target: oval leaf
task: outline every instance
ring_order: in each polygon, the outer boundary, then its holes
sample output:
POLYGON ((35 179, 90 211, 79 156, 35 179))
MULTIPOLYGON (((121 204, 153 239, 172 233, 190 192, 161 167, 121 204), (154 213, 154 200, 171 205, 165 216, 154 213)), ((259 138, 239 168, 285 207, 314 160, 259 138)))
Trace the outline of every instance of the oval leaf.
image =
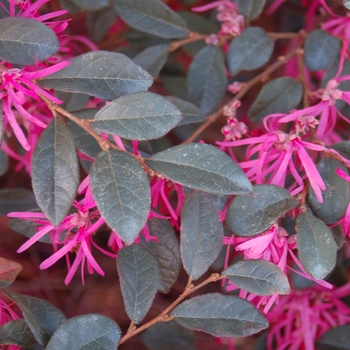
POLYGON ((189 33, 186 24, 182 18, 174 12, 165 4, 158 0, 115 0, 115 5, 118 12, 122 19, 130 26, 141 31, 160 37, 169 39, 176 38, 185 38, 189 33))
POLYGON ((236 0, 237 7, 238 9, 238 13, 242 15, 247 19, 249 20, 253 20, 257 18, 261 14, 266 2, 266 0, 236 0))
POLYGON ((38 206, 36 202, 34 194, 30 190, 19 188, 14 189, 0 189, 0 215, 6 215, 10 212, 18 211, 27 211, 34 208, 38 206))
POLYGON ((288 211, 293 209, 298 203, 296 199, 292 197, 287 190, 279 186, 265 184, 267 185, 261 185, 253 186, 253 194, 236 197, 234 199, 231 203, 228 210, 226 220, 226 224, 229 229, 237 235, 247 237, 256 235, 266 230, 275 223, 278 218, 288 211))
POLYGON ((158 290, 164 293, 168 293, 178 277, 181 267, 180 246, 175 231, 167 220, 164 220, 153 218, 147 222, 151 237, 152 236, 158 237, 158 243, 153 240, 147 242, 141 235, 141 243, 153 256, 156 259, 158 266, 160 280, 158 290))
POLYGON ((186 101, 182 100, 179 98, 171 96, 168 96, 167 99, 182 113, 183 117, 183 119, 176 125, 179 126, 186 125, 194 123, 204 122, 206 120, 205 117, 201 111, 194 105, 186 101))
POLYGON ((263 118, 268 115, 274 113, 287 113, 298 106, 301 100, 303 91, 302 84, 294 79, 287 77, 284 77, 275 79, 264 85, 257 98, 248 111, 248 116, 251 121, 256 122, 262 122, 263 118))
POLYGON ((343 325, 331 329, 324 333, 321 337, 317 342, 317 350, 350 350, 350 325, 343 325))
POLYGON ((243 260, 236 263, 224 270, 221 274, 225 276, 237 286, 248 292, 261 296, 269 296, 275 294, 290 294, 290 288, 287 276, 283 272, 280 268, 271 262, 259 259, 260 260, 243 260))
POLYGON ((229 51, 227 59, 229 70, 233 76, 242 70, 253 70, 262 66, 268 62, 273 51, 274 46, 274 42, 261 27, 250 27, 242 32, 242 34, 234 38, 231 42, 229 47, 229 51))
POLYGON ((199 330, 203 331, 217 337, 237 337, 248 336, 259 332, 268 327, 268 323, 264 315, 249 302, 234 296, 212 293, 198 296, 183 302, 176 307, 170 314, 175 317, 175 321, 181 325, 190 329, 199 330))
POLYGON ((162 96, 149 92, 138 92, 138 93, 126 95, 114 100, 99 111, 92 122, 92 126, 99 131, 117 135, 124 138, 132 140, 146 140, 159 138, 163 136, 175 126, 177 125, 182 118, 181 112, 175 106, 162 96))
POLYGON ((226 91, 227 81, 225 70, 225 65, 223 55, 219 47, 208 45, 198 52, 198 53, 194 58, 189 68, 187 84, 189 97, 190 101, 194 103, 205 114, 210 114, 217 108, 224 96, 226 91))
POLYGON ((322 192, 323 203, 319 203, 311 186, 309 186, 309 202, 314 213, 318 217, 328 225, 332 225, 339 221, 345 215, 350 199, 350 192, 349 183, 338 175, 336 173, 337 168, 339 168, 349 175, 347 168, 339 161, 333 158, 328 158, 326 157, 321 159, 321 160, 316 167, 326 186, 326 190, 322 192))
POLYGON ((150 190, 147 176, 137 161, 132 156, 120 151, 111 150, 107 152, 101 152, 97 157, 90 170, 90 180, 92 192, 99 210, 106 222, 118 235, 126 244, 131 244, 136 238, 146 222, 150 208, 150 190))
POLYGON ((147 90, 153 82, 153 78, 144 70, 123 54, 113 52, 101 51, 95 51, 72 58, 70 65, 55 73, 40 80, 41 86, 67 92, 85 93, 105 100, 112 100, 123 95, 135 92, 147 90))
POLYGON ((32 181, 34 193, 39 206, 48 219, 51 221, 54 226, 59 225, 69 210, 75 198, 78 184, 79 184, 79 166, 73 139, 68 128, 62 122, 57 116, 50 123, 41 135, 34 151, 32 161, 32 181))
POLYGON ((325 223, 313 216, 302 212, 297 218, 297 232, 298 254, 300 260, 305 269, 310 275, 316 279, 324 279, 333 269, 335 267, 336 261, 337 248, 332 233, 325 223))
POLYGON ((0 20, 0 59, 13 64, 26 65, 32 65, 43 61, 56 53, 59 48, 59 42, 57 36, 50 28, 39 21, 27 18, 15 17, 9 17, 0 20))
POLYGON ((242 194, 252 191, 252 187, 250 182, 239 166, 227 155, 214 146, 203 144, 185 144, 178 146, 172 147, 151 157, 146 163, 154 170, 164 175, 171 180, 194 189, 220 194, 242 194))
POLYGON ((87 11, 95 11, 99 10, 108 6, 110 2, 110 0, 71 0, 71 2, 80 8, 87 11))
POLYGON ((342 156, 348 159, 350 159, 350 141, 344 141, 342 142, 336 143, 327 147, 334 149, 339 152, 342 156))
POLYGON ((38 343, 45 347, 56 330, 66 319, 62 312, 47 301, 37 298, 19 294, 11 291, 6 290, 4 293, 19 306, 23 314, 25 320, 38 343))
POLYGON ((135 324, 139 324, 143 320, 151 306, 157 291, 159 282, 159 276, 157 263, 153 256, 144 248, 138 244, 135 244, 123 247, 119 252, 117 256, 117 266, 125 308, 129 317, 135 324))
POLYGON ((97 314, 89 314, 80 316, 69 319, 60 326, 52 337, 45 350, 55 350, 59 349, 72 350, 89 350, 93 349, 96 350, 117 349, 121 335, 121 331, 118 325, 110 318, 97 314))
POLYGON ((19 272, 22 270, 23 266, 18 263, 0 257, 0 288, 3 288, 12 284, 15 280, 19 272))
POLYGON ((6 344, 16 345, 24 348, 36 344, 37 342, 24 319, 18 319, 12 321, 5 324, 0 327, 0 345, 8 345, 6 344))
POLYGON ((204 192, 195 191, 187 196, 181 212, 181 254, 184 267, 189 276, 192 280, 196 280, 202 276, 216 259, 221 251, 223 244, 223 228, 222 224, 219 220, 218 214, 215 207, 208 196, 204 192))

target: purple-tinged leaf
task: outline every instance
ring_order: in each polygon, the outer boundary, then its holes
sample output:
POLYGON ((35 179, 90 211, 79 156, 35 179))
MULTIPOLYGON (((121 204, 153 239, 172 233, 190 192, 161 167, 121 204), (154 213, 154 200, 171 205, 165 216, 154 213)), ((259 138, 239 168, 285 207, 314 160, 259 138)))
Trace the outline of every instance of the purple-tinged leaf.
POLYGON ((317 350, 350 350, 350 325, 343 325, 332 328, 323 334, 317 342, 317 350))
POLYGON ((0 328, 0 345, 16 345, 23 348, 36 344, 37 342, 29 327, 24 319, 17 319, 19 320, 14 320, 2 325, 0 328))
POLYGON ((6 287, 10 285, 15 281, 16 277, 18 274, 23 268, 23 266, 18 263, 0 257, 0 288, 2 288, 6 287))
POLYGON ((14 189, 0 189, 0 215, 6 215, 10 212, 17 211, 26 211, 38 207, 33 192, 26 189, 20 188, 16 188, 14 189))
POLYGON ((248 20, 253 20, 260 16, 262 12, 266 2, 266 0, 236 0, 237 7, 238 9, 238 13, 242 15, 248 20))
POLYGON ((182 113, 183 117, 183 119, 176 125, 179 126, 186 125, 194 123, 204 122, 206 120, 205 117, 201 111, 194 105, 186 101, 182 100, 179 98, 171 96, 168 96, 167 99, 182 113))
POLYGON ((110 4, 110 0, 71 0, 71 2, 83 10, 90 11, 97 11, 102 9, 106 7, 110 4))

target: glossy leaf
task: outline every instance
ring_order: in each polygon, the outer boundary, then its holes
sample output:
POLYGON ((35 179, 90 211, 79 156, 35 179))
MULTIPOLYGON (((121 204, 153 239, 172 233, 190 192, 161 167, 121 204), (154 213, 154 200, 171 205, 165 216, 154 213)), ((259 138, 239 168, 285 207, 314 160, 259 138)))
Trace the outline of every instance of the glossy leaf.
POLYGON ((236 0, 237 7, 238 9, 238 13, 242 15, 247 19, 249 20, 253 20, 260 16, 262 12, 266 2, 266 0, 236 0))
POLYGON ((126 310, 129 317, 135 324, 139 324, 143 320, 151 306, 157 291, 159 282, 159 276, 157 263, 153 256, 144 248, 138 244, 134 244, 132 245, 123 247, 119 252, 117 256, 117 266, 123 298, 126 310))
POLYGON ((194 123, 204 122, 206 120, 205 117, 201 111, 194 105, 188 102, 172 96, 168 96, 167 99, 182 113, 183 117, 183 119, 176 125, 179 126, 186 125, 194 123))
POLYGON ((189 276, 192 280, 196 280, 202 276, 216 259, 221 251, 223 244, 223 228, 222 224, 219 220, 218 214, 215 207, 208 196, 204 193, 199 191, 194 191, 187 196, 182 209, 181 216, 181 254, 184 267, 189 276))
POLYGON ((339 39, 329 34, 323 30, 316 30, 308 34, 305 42, 304 49, 304 61, 307 68, 311 71, 323 70, 327 68, 331 63, 337 57, 339 53, 341 43, 339 39))
POLYGON ((149 92, 140 92, 120 97, 108 104, 97 113, 91 125, 99 131, 117 135, 124 138, 134 140, 148 140, 158 138, 164 135, 179 123, 182 118, 181 112, 163 96, 149 92))
POLYGON ((16 277, 21 270, 23 269, 23 266, 13 261, 8 260, 4 258, 0 257, 0 288, 2 288, 6 287, 10 285, 15 281, 16 277))
POLYGON ((67 92, 83 93, 97 97, 106 100, 112 100, 123 95, 135 92, 147 90, 154 81, 151 76, 126 56, 119 53, 103 51, 94 51, 73 58, 70 65, 63 69, 55 73, 40 80, 41 86, 67 92))
MULTIPOLYGON (((1 148, 0 151, 0 176, 2 176, 7 172, 9 164, 8 156, 1 148)), ((0 139, 0 143, 1 145, 1 141, 0 139)), ((1 134, 1 129, 0 132, 1 134)), ((0 107, 1 109, 1 105, 0 107)))
POLYGON ((343 325, 332 328, 326 332, 321 336, 317 342, 317 350, 350 350, 350 325, 343 325))
POLYGON ((137 161, 131 156, 121 151, 111 150, 107 152, 102 152, 97 156, 95 161, 90 170, 90 180, 92 192, 99 210, 106 222, 118 235, 126 244, 131 244, 136 238, 146 222, 150 208, 150 190, 147 176, 137 161))
POLYGON ((319 203, 311 186, 309 186, 309 202, 315 215, 322 220, 328 225, 332 225, 339 221, 345 215, 350 199, 350 192, 349 183, 338 175, 336 171, 338 167, 347 174, 349 174, 347 168, 339 161, 333 158, 323 157, 316 167, 323 180, 326 186, 326 190, 322 192, 323 203, 319 203))
POLYGON ((136 56, 133 59, 134 62, 150 74, 154 78, 156 78, 166 62, 168 57, 168 50, 171 45, 165 44, 162 44, 153 46, 147 48, 141 52, 136 56))
POLYGON ((226 91, 227 79, 225 71, 225 65, 223 55, 221 50, 219 47, 208 45, 198 52, 198 53, 194 58, 189 68, 187 84, 189 97, 189 100, 193 103, 205 114, 210 114, 216 109, 222 100, 226 91))
POLYGON ((233 39, 230 44, 227 60, 229 69, 233 76, 242 70, 253 70, 262 66, 268 62, 273 51, 274 46, 274 42, 261 27, 250 27, 241 32, 243 33, 233 39))
POLYGON ((293 209, 298 203, 296 199, 292 197, 287 190, 279 186, 266 184, 253 186, 253 194, 235 197, 231 203, 228 210, 226 220, 226 224, 229 229, 237 235, 247 237, 256 235, 268 229, 271 225, 275 223, 278 218, 288 211, 293 209))
POLYGON ((274 113, 287 113, 298 106, 301 100, 303 91, 302 84, 299 82, 289 77, 284 77, 275 79, 264 85, 257 98, 248 111, 248 116, 251 121, 256 122, 262 122, 263 118, 268 115, 274 113))
POLYGON ((59 43, 56 34, 47 26, 39 21, 27 18, 17 17, 9 17, 7 18, 0 19, 0 59, 12 64, 27 65, 32 65, 43 61, 56 53, 59 48, 59 43))
POLYGON ((56 330, 66 319, 62 312, 47 301, 37 298, 20 294, 7 290, 3 292, 19 306, 23 314, 25 320, 38 343, 45 347, 56 330))
POLYGON ((99 10, 108 6, 110 2, 110 0, 71 0, 71 2, 80 8, 87 11, 95 11, 99 10))
POLYGON ((87 314, 80 316, 74 317, 66 321, 60 326, 52 337, 45 350, 55 350, 59 349, 72 350, 92 350, 90 349, 98 350, 117 349, 121 335, 121 331, 118 325, 111 319, 102 315, 96 314, 87 314))
POLYGON ((252 187, 250 182, 239 166, 227 155, 214 146, 203 144, 195 144, 193 143, 172 147, 155 155, 145 162, 152 168, 164 175, 171 180, 194 189, 220 194, 243 194, 252 191, 252 187))
POLYGON ((4 324, 0 328, 0 345, 8 345, 6 344, 16 345, 23 348, 32 345, 36 344, 36 341, 29 327, 24 319, 17 319, 4 324))
POLYGON ((122 19, 130 26, 141 31, 155 35, 164 38, 172 39, 186 37, 189 33, 186 24, 179 15, 174 12, 166 5, 159 0, 115 0, 115 5, 118 12, 122 19))
POLYGON ((175 317, 175 321, 186 328, 203 331, 217 337, 237 337, 248 336, 259 332, 268 327, 268 323, 264 315, 249 302, 234 296, 213 293, 198 296, 185 301, 178 305, 170 314, 175 317))
POLYGON ((179 242, 177 237, 175 231, 167 220, 164 220, 153 218, 148 221, 148 226, 151 236, 157 237, 158 243, 153 240, 147 242, 141 235, 141 243, 153 256, 157 262, 159 273, 159 291, 167 294, 177 279, 180 272, 181 265, 180 248, 179 242))
POLYGON ((242 289, 260 296, 267 296, 277 294, 290 294, 290 288, 287 276, 283 272, 280 268, 271 262, 260 259, 255 260, 242 260, 230 266, 220 274, 224 275, 237 286, 242 289))
POLYGON ((59 225, 68 212, 75 198, 78 184, 79 184, 79 170, 77 157, 73 139, 68 128, 63 123, 57 116, 50 123, 41 135, 34 151, 32 161, 32 179, 33 189, 39 206, 48 219, 56 226, 59 225))
POLYGON ((337 248, 332 233, 325 223, 313 216, 302 212, 297 218, 297 232, 298 254, 300 260, 303 266, 310 275, 316 279, 324 279, 332 270, 336 263, 337 248))
POLYGON ((37 205, 35 198, 32 192, 26 189, 18 188, 14 189, 0 189, 0 215, 6 215, 10 212, 19 211, 27 211, 36 207, 37 205))

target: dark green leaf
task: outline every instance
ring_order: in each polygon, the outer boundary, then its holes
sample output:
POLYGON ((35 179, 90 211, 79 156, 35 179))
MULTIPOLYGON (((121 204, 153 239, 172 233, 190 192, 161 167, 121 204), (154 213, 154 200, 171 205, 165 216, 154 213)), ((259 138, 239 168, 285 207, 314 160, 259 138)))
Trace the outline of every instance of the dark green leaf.
POLYGON ((139 324, 143 320, 151 306, 154 298, 158 289, 159 281, 159 276, 157 263, 153 256, 144 248, 138 244, 135 244, 123 247, 119 252, 117 256, 117 266, 123 298, 126 310, 129 317, 135 324, 139 324))
POLYGON ((74 4, 80 8, 87 11, 95 11, 99 10, 108 6, 110 2, 110 0, 71 0, 73 4, 74 4))
MULTIPOLYGON (((8 160, 8 156, 1 148, 0 150, 0 176, 2 176, 7 172, 9 164, 8 160)), ((0 121, 0 125, 2 125, 1 123, 0 121)), ((0 143, 1 145, 1 141, 0 139, 0 143)), ((1 134, 1 129, 0 132, 1 134)))
POLYGON ((195 337, 191 331, 181 326, 174 321, 163 323, 158 323, 152 326, 142 333, 141 338, 143 343, 151 350, 196 350, 195 343, 195 337))
POLYGON ((146 222, 150 208, 150 190, 147 176, 137 161, 131 156, 124 152, 120 151, 111 150, 107 152, 102 152, 97 156, 95 161, 91 168, 90 175, 90 180, 92 192, 96 202, 97 206, 106 222, 118 235, 126 244, 131 244, 136 238, 146 222))
POLYGON ((203 144, 195 144, 193 143, 172 147, 155 155, 145 162, 152 168, 164 175, 171 180, 191 188, 213 193, 222 194, 242 194, 252 191, 252 187, 250 182, 239 166, 227 155, 214 146, 203 144))
POLYGON ((297 231, 298 253, 299 259, 306 270, 310 275, 316 279, 324 279, 332 270, 336 263, 337 248, 332 233, 325 223, 313 216, 302 212, 297 218, 297 231))
POLYGON ((268 229, 271 225, 275 223, 278 218, 288 211, 292 209, 298 204, 297 200, 292 197, 287 190, 279 186, 266 184, 253 186, 253 194, 236 197, 234 199, 231 203, 228 210, 226 220, 226 224, 229 229, 237 235, 247 237, 256 235, 268 229))
POLYGON ((195 297, 185 301, 178 305, 170 314, 175 317, 175 321, 186 328, 203 331, 217 337, 237 337, 248 336, 259 332, 268 327, 268 323, 264 315, 249 302, 234 296, 213 293, 195 297))
POLYGON ((79 166, 73 139, 68 128, 63 123, 57 116, 50 123, 41 135, 34 151, 32 161, 32 179, 33 189, 39 206, 48 219, 56 226, 59 225, 68 212, 75 198, 78 184, 79 184, 79 166))
MULTIPOLYGON (((56 96, 60 99, 64 101, 64 103, 60 106, 64 109, 69 112, 80 110, 84 108, 91 96, 87 95, 78 93, 70 93, 62 91, 56 91, 56 96)), ((68 118, 67 121, 69 120, 68 118)))
POLYGON ((187 81, 185 76, 180 76, 178 75, 174 76, 166 75, 162 75, 162 82, 165 88, 170 94, 175 96, 184 100, 188 100, 187 91, 187 81))
POLYGON ((328 225, 332 225, 339 221, 344 216, 350 201, 350 192, 349 183, 338 175, 336 173, 337 168, 339 168, 349 175, 347 168, 339 161, 333 158, 328 158, 326 157, 321 159, 317 166, 317 169, 323 180, 326 186, 326 190, 322 192, 323 203, 319 203, 311 186, 309 186, 309 202, 315 215, 325 222, 328 225))
POLYGON ((345 141, 337 143, 336 143, 330 146, 329 147, 336 150, 337 151, 344 157, 348 159, 350 159, 350 141, 345 141))
POLYGON ((268 37, 265 31, 259 27, 250 27, 243 31, 241 35, 234 38, 230 45, 227 59, 229 70, 233 76, 242 70, 253 70, 262 66, 268 62, 273 51, 274 45, 274 41, 268 37))
POLYGON ((15 281, 16 277, 21 270, 22 270, 23 266, 13 261, 8 260, 4 258, 0 257, 0 288, 2 288, 6 287, 10 285, 15 281))
POLYGON ((287 276, 283 272, 280 268, 271 262, 259 259, 260 260, 242 260, 230 266, 220 274, 224 275, 237 286, 242 289, 260 296, 269 296, 275 294, 290 294, 290 288, 287 276))
POLYGON ((158 243, 153 240, 147 242, 141 235, 141 243, 153 256, 157 261, 159 273, 159 292, 168 293, 174 283, 177 279, 180 271, 181 265, 180 248, 178 239, 174 230, 168 221, 155 218, 153 218, 147 222, 151 237, 152 236, 158 237, 158 243))
POLYGON ((91 125, 101 132, 106 132, 112 134, 116 134, 121 137, 133 140, 146 140, 160 138, 177 125, 182 118, 181 112, 163 96, 149 92, 140 92, 120 97, 108 104, 97 113, 94 120, 91 125))
POLYGON ((183 118, 177 126, 187 125, 189 124, 203 122, 206 120, 205 117, 201 111, 194 105, 188 102, 172 96, 168 96, 167 99, 173 104, 174 104, 177 109, 182 113, 183 117, 183 118))
POLYGON ((0 327, 0 345, 10 344, 19 346, 20 347, 28 347, 26 346, 35 345, 36 341, 29 327, 23 318, 22 319, 14 320, 5 324, 0 327))
POLYGON ((268 115, 274 113, 287 113, 298 106, 301 100, 303 89, 301 83, 289 77, 283 77, 275 79, 264 85, 257 98, 248 111, 248 116, 251 121, 256 122, 262 122, 263 118, 268 115))
POLYGON ((64 9, 68 10, 71 13, 76 13, 80 11, 80 8, 73 3, 72 0, 59 0, 60 6, 64 9))
POLYGON ((331 329, 324 333, 321 337, 317 342, 317 350, 350 350, 350 325, 343 325, 331 329))
POLYGON ((242 15, 247 19, 249 20, 253 20, 260 16, 265 5, 266 1, 267 0, 236 0, 237 7, 238 9, 238 13, 242 15))
POLYGON ((60 326, 52 337, 45 350, 78 350, 116 350, 121 336, 121 331, 118 325, 111 319, 102 315, 96 314, 88 314, 76 317, 75 317, 68 320, 60 326))
POLYGON ((189 33, 186 24, 179 15, 174 12, 166 5, 159 0, 115 0, 115 5, 119 14, 128 25, 139 30, 164 38, 185 38, 189 33))
POLYGON ((196 280, 202 276, 216 259, 221 251, 223 244, 223 227, 219 219, 216 209, 210 199, 205 193, 199 191, 195 191, 187 196, 181 212, 181 254, 184 267, 189 276, 192 280, 196 280))
POLYGON ((194 103, 205 114, 210 114, 216 109, 222 100, 226 91, 227 79, 225 71, 225 65, 223 55, 219 47, 208 45, 198 52, 198 53, 194 58, 189 69, 187 85, 190 101, 194 103))
POLYGON ((32 192, 26 189, 19 188, 15 189, 0 189, 0 215, 6 215, 10 212, 23 211, 27 211, 38 206, 36 202, 35 198, 32 192))
POLYGON ((132 56, 127 56, 132 58, 136 56, 140 51, 145 49, 151 46, 161 45, 164 44, 169 45, 172 41, 169 39, 162 38, 145 32, 130 28, 130 29, 126 31, 123 35, 123 38, 129 42, 131 46, 131 48, 135 50, 134 51, 132 56))
POLYGON ((19 306, 23 314, 25 320, 38 343, 45 347, 56 330, 66 319, 62 312, 47 301, 37 298, 20 294, 7 290, 3 292, 19 306))
POLYGON ((43 61, 56 53, 59 48, 58 38, 50 28, 39 21, 27 18, 17 17, 7 17, 9 18, 0 19, 0 59, 10 63, 22 65, 32 65, 43 61))
POLYGON ((112 100, 123 95, 135 92, 147 90, 154 81, 151 76, 123 54, 113 52, 101 51, 95 51, 72 58, 70 65, 63 69, 51 75, 40 80, 40 83, 43 87, 56 89, 62 91, 88 94, 106 100, 112 100))
POLYGON ((334 59, 339 55, 340 43, 341 43, 339 39, 333 36, 329 35, 326 31, 322 30, 316 30, 310 33, 309 33, 306 39, 304 47, 305 54, 304 55, 304 61, 307 68, 311 71, 323 70, 327 68, 334 59))
POLYGON ((345 241, 344 237, 344 233, 341 224, 339 224, 334 227, 330 228, 331 231, 333 235, 333 237, 337 247, 337 250, 341 249, 345 241))

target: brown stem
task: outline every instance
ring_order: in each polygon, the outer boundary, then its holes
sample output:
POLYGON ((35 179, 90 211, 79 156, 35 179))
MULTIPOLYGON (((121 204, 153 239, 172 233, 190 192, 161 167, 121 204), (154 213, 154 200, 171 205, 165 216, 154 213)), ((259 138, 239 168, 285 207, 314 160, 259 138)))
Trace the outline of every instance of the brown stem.
POLYGON ((306 35, 304 30, 300 30, 300 31, 296 33, 290 32, 280 33, 270 32, 266 34, 270 37, 270 38, 274 40, 283 39, 303 38, 306 36, 304 35, 306 35))
POLYGON ((304 51, 302 48, 298 48, 296 56, 297 60, 298 74, 299 72, 298 80, 302 83, 304 92, 303 95, 303 102, 304 108, 306 108, 310 106, 309 95, 309 91, 306 79, 304 68, 304 64, 303 59, 304 55, 304 51))
POLYGON ((193 32, 190 32, 189 36, 184 39, 180 40, 174 41, 171 43, 169 48, 168 51, 171 52, 176 50, 182 46, 189 43, 201 40, 205 40, 208 36, 208 35, 201 34, 193 32))

